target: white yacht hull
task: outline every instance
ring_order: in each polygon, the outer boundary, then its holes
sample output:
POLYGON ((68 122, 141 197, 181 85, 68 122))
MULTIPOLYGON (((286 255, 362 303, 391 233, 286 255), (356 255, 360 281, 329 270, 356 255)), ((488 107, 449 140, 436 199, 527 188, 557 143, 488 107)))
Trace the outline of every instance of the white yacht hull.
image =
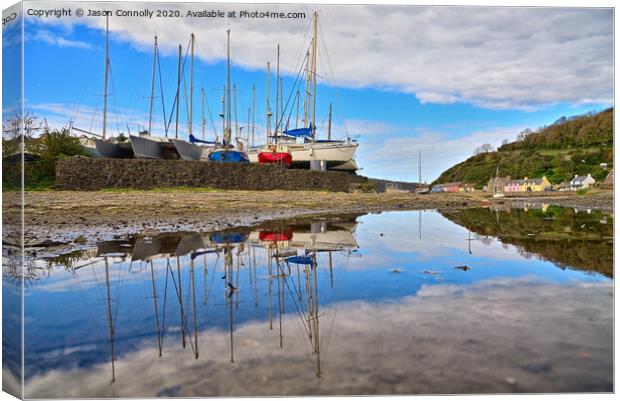
POLYGON ((209 154, 215 149, 212 147, 197 145, 187 141, 178 139, 172 139, 172 143, 174 144, 175 148, 181 159, 186 160, 207 160, 209 154))
POLYGON ((110 158, 133 158, 133 152, 130 144, 125 142, 121 143, 114 143, 107 140, 99 139, 94 139, 96 151, 101 157, 110 158))
MULTIPOLYGON (((315 143, 295 144, 287 145, 292 155, 292 166, 300 168, 310 168, 310 161, 326 161, 328 169, 347 171, 356 171, 358 167, 354 159, 358 144, 354 143, 335 143, 315 143)), ((260 150, 255 148, 247 152, 250 162, 257 163, 260 150)))
POLYGON ((175 148, 174 144, 168 138, 134 136, 130 134, 130 140, 133 150, 135 158, 156 159, 177 159, 180 157, 175 148))

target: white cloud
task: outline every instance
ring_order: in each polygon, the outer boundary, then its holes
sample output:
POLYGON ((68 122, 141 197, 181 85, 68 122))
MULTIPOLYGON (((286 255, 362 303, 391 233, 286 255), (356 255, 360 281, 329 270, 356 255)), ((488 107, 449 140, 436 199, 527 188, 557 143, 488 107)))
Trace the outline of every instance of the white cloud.
MULTIPOLYGON (((462 7, 351 6, 334 6, 320 5, 321 37, 329 51, 329 64, 322 53, 319 67, 323 76, 333 68, 333 84, 351 87, 377 87, 415 94, 422 102, 446 103, 466 102, 489 108, 510 108, 533 109, 560 102, 575 104, 610 103, 613 98, 613 9, 462 7)), ((187 43, 190 32, 196 33, 196 55, 208 62, 225 59, 225 28, 232 29, 232 56, 235 64, 250 69, 263 69, 267 60, 275 60, 275 45, 280 42, 283 59, 283 69, 292 75, 297 72, 304 39, 310 26, 310 16, 315 6, 297 5, 233 5, 211 4, 209 8, 224 10, 239 10, 243 9, 306 12, 307 18, 283 20, 246 19, 210 20, 185 18, 182 25, 179 20, 111 17, 110 24, 113 39, 129 42, 139 50, 150 51, 153 33, 159 34, 162 51, 172 54, 178 43, 187 43)), ((104 18, 86 18, 72 20, 102 29, 104 18)), ((117 3, 89 3, 88 7, 94 9, 117 8, 117 3)), ((179 8, 183 14, 197 6, 182 4, 169 4, 170 8, 179 8)), ((156 9, 159 5, 134 3, 133 9, 156 9)), ((68 24, 67 20, 52 18, 45 22, 68 24)))
POLYGON ((36 30, 33 34, 28 36, 26 40, 42 42, 52 45, 62 47, 70 47, 84 49, 89 49, 93 46, 86 42, 67 39, 51 32, 47 30, 36 30))

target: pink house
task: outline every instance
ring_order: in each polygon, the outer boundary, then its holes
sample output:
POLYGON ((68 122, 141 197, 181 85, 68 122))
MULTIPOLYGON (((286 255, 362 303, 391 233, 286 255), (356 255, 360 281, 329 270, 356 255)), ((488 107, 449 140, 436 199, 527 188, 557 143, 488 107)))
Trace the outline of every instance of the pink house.
POLYGON ((520 180, 510 180, 504 187, 504 192, 521 192, 521 189, 520 180))

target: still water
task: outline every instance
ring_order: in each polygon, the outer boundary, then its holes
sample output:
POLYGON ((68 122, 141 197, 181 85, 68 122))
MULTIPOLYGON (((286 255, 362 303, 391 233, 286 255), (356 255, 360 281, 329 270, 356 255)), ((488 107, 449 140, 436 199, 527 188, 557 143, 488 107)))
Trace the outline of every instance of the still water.
POLYGON ((456 212, 397 212, 278 222, 258 227, 211 233, 170 233, 101 243, 95 248, 60 256, 40 254, 25 290, 25 396, 43 398, 67 397, 364 394, 613 391, 613 300, 613 217, 552 207, 541 211, 472 209, 456 212))

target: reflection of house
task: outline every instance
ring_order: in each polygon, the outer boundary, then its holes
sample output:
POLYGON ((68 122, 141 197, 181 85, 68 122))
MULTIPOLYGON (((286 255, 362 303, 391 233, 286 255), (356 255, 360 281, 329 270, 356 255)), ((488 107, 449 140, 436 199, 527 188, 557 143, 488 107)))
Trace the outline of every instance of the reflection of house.
POLYGON ((537 192, 549 190, 551 189, 551 185, 547 178, 543 176, 542 178, 536 179, 538 178, 533 179, 526 177, 520 180, 510 180, 504 188, 504 192, 537 192))
POLYGON ((584 189, 589 187, 597 181, 591 176, 591 174, 586 175, 588 176, 581 176, 575 175, 573 179, 571 180, 570 185, 571 190, 575 191, 580 189, 584 189))
POLYGON ((451 183, 447 183, 437 184, 432 187, 431 192, 459 192, 459 187, 464 183, 460 182, 449 182, 451 183))
POLYGON ((505 176, 507 177, 491 177, 488 182, 486 187, 486 191, 489 192, 496 193, 503 192, 506 185, 511 181, 511 177, 509 176, 505 176))

